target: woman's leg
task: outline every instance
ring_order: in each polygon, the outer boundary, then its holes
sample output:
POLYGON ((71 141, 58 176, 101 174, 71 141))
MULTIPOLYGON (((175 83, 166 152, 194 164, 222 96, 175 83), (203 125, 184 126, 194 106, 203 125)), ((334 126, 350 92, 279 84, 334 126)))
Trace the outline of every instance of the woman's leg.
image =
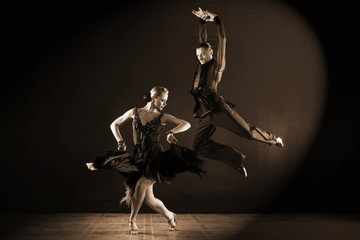
POLYGON ((135 222, 136 220, 137 215, 143 203, 146 193, 146 189, 150 186, 155 183, 155 180, 149 179, 143 176, 137 181, 134 193, 132 198, 131 207, 131 213, 129 219, 130 222, 135 222))
POLYGON ((168 210, 160 199, 155 198, 154 194, 153 193, 153 185, 152 185, 147 188, 146 193, 145 200, 144 200, 147 205, 155 211, 161 214, 168 220, 169 230, 173 231, 174 230, 176 229, 176 214, 168 210))
POLYGON ((173 218, 173 213, 171 212, 167 209, 162 201, 154 196, 153 191, 153 184, 146 189, 146 193, 144 201, 145 201, 145 205, 146 203, 150 208, 159 213, 169 220, 173 218))

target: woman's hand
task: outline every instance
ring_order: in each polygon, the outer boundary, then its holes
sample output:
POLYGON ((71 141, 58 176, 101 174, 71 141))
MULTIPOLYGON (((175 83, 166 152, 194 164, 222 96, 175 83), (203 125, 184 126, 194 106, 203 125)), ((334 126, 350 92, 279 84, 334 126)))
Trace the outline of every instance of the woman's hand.
POLYGON ((168 133, 167 137, 167 141, 168 143, 177 144, 178 142, 178 140, 174 137, 173 133, 168 133))
POLYGON ((118 151, 122 152, 126 152, 126 147, 127 149, 125 142, 123 141, 119 141, 118 144, 118 151))

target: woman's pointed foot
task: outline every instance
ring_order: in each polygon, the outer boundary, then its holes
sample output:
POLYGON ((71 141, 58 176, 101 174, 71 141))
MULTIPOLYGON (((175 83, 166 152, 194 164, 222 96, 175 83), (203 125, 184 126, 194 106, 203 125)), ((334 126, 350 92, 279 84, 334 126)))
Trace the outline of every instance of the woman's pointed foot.
POLYGON ((168 221, 168 227, 170 231, 172 231, 176 230, 177 219, 177 215, 174 213, 173 212, 173 217, 169 220, 168 221))
POLYGON ((135 221, 130 221, 129 224, 129 231, 131 235, 138 235, 138 229, 137 225, 135 221))

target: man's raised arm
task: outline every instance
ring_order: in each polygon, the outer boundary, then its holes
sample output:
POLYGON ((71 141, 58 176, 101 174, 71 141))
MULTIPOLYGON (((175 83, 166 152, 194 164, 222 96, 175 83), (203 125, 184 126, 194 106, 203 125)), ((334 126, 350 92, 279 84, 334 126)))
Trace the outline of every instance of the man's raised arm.
POLYGON ((219 16, 216 15, 214 18, 214 21, 216 25, 218 33, 218 45, 217 54, 216 56, 218 65, 217 67, 217 71, 219 72, 223 72, 225 69, 226 61, 225 57, 226 49, 226 36, 224 27, 222 22, 219 17, 219 16))

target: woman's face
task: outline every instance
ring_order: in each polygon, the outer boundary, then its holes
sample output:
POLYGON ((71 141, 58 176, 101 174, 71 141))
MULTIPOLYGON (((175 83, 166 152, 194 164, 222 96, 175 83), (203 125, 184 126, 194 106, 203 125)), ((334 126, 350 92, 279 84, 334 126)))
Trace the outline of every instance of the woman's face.
POLYGON ((160 111, 167 105, 168 94, 166 93, 162 93, 161 95, 154 97, 153 96, 152 102, 153 100, 153 104, 156 109, 160 111))

